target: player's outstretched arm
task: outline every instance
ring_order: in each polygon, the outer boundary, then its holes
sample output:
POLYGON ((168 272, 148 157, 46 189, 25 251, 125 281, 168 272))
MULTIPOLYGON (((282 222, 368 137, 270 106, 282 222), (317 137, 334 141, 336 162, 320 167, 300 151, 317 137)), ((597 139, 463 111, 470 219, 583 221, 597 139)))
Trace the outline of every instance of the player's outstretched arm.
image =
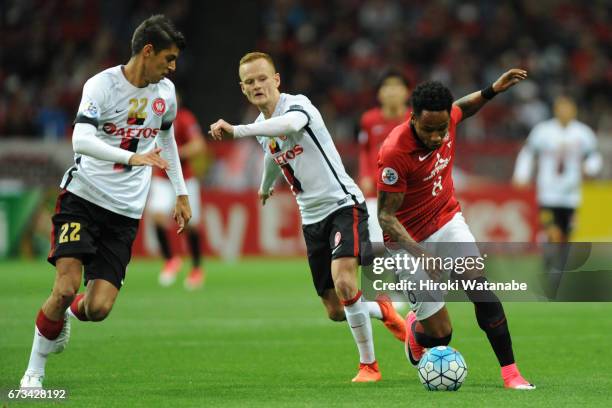
POLYGON ((231 137, 235 138, 253 136, 276 137, 301 130, 308 122, 308 117, 302 111, 291 111, 279 116, 268 119, 258 122, 246 125, 232 125, 222 119, 210 125, 210 129, 209 134, 216 140, 220 140, 224 138, 231 137))
POLYGON ((515 68, 509 70, 503 74, 490 86, 480 91, 474 92, 463 97, 454 102, 454 104, 461 108, 463 114, 462 116, 462 120, 471 116, 478 112, 485 104, 497 94, 505 91, 521 81, 527 78, 527 71, 521 69, 515 68))

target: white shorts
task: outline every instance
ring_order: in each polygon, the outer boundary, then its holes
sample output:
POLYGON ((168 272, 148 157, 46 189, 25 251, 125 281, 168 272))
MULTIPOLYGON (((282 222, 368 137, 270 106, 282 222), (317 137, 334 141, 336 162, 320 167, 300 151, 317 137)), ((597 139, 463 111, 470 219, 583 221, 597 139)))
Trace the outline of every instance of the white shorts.
MULTIPOLYGON (((148 209, 150 213, 159 213, 171 215, 175 205, 176 199, 176 194, 174 188, 169 180, 165 178, 153 177, 151 187, 148 205, 148 209)), ((201 209, 199 181, 195 178, 190 178, 186 180, 186 185, 189 196, 189 201, 192 213, 191 225, 195 225, 200 222, 201 209)))
POLYGON ((365 200, 369 216, 368 221, 368 227, 370 239, 371 242, 376 242, 380 243, 383 242, 383 233, 382 229, 379 224, 377 216, 377 198, 369 198, 365 200))
MULTIPOLYGON (((421 242, 428 254, 442 258, 479 257, 480 253, 473 236, 461 213, 457 213, 449 222, 433 234, 421 242)), ((444 293, 440 291, 431 292, 424 290, 415 290, 404 293, 409 302, 411 308, 415 313, 418 320, 424 320, 439 311, 444 305, 444 293)), ((417 282, 428 279, 427 273, 421 267, 413 275, 407 270, 399 269, 395 271, 399 280, 411 280, 417 282)), ((398 254, 407 254, 406 250, 387 250, 392 257, 398 254)), ((449 279, 450 271, 445 271, 445 275, 442 280, 449 279)))

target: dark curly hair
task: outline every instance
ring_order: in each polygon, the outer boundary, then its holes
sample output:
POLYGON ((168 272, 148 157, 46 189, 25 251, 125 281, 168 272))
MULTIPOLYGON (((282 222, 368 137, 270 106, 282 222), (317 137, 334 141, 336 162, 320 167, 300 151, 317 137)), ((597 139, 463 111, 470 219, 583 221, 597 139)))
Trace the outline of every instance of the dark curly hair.
POLYGON ((131 44, 132 52, 132 56, 137 55, 146 44, 152 44, 155 54, 164 49, 170 48, 174 43, 180 51, 186 47, 186 42, 183 34, 175 28, 172 22, 164 15, 158 14, 150 17, 142 22, 135 30, 133 35, 131 44))
POLYGON ((414 90, 411 97, 413 111, 416 115, 420 115, 423 110, 434 111, 441 111, 445 110, 450 113, 453 102, 453 97, 449 89, 441 83, 437 81, 429 81, 418 85, 414 90))

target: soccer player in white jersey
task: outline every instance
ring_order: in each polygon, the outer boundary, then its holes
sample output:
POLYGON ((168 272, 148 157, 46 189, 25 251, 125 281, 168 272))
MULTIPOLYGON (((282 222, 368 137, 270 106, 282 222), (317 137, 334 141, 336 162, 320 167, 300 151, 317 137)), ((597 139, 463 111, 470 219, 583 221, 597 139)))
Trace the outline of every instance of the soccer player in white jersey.
POLYGON ((85 83, 75 122, 72 141, 75 154, 75 164, 65 173, 53 218, 52 247, 48 259, 56 268, 56 276, 52 292, 39 311, 36 320, 33 344, 28 366, 19 386, 23 388, 42 388, 48 354, 62 352, 70 335, 69 314, 83 321, 102 321, 109 315, 125 277, 125 271, 131 256, 131 248, 145 204, 151 180, 152 165, 166 170, 177 195, 175 214, 180 234, 191 217, 191 212, 172 127, 176 111, 175 85, 165 76, 174 71, 180 50, 185 46, 184 37, 165 16, 156 14, 137 26, 132 39, 132 56, 126 65, 113 67, 95 75, 85 83), (84 271, 86 291, 77 295, 84 271))
POLYGON ((387 299, 380 299, 376 302, 362 302, 358 283, 358 266, 369 264, 372 256, 368 230, 368 216, 363 194, 346 172, 332 139, 317 108, 304 95, 291 95, 279 92, 280 77, 270 56, 264 53, 255 52, 247 54, 240 60, 239 71, 241 89, 248 100, 262 112, 253 124, 233 126, 222 119, 211 125, 210 134, 217 140, 228 134, 234 138, 256 136, 265 151, 264 172, 259 194, 263 205, 272 194, 274 182, 282 172, 295 196, 300 210, 309 263, 315 288, 323 303, 331 320, 338 321, 347 320, 358 348, 360 357, 359 372, 352 382, 368 382, 379 381, 381 377, 375 357, 370 317, 381 319, 387 328, 402 342, 405 338, 405 324, 387 299))
POLYGON ((540 123, 533 128, 517 159, 513 178, 514 184, 520 187, 527 185, 531 180, 536 156, 538 166, 537 183, 537 199, 548 241, 556 243, 568 242, 571 233, 573 215, 581 200, 581 185, 583 174, 592 177, 596 176, 602 168, 602 159, 597 150, 597 140, 593 131, 585 124, 576 119, 577 109, 573 100, 565 95, 555 99, 554 108, 554 118, 540 123))
POLYGON ((555 297, 563 275, 563 267, 566 261, 569 241, 574 222, 574 214, 581 201, 581 186, 583 175, 594 177, 599 173, 602 167, 602 159, 597 149, 597 140, 593 131, 585 124, 576 120, 577 109, 573 100, 567 96, 563 95, 556 98, 554 104, 554 118, 540 123, 532 129, 525 145, 518 155, 512 182, 520 188, 529 185, 536 157, 538 170, 536 184, 537 200, 540 211, 540 218, 546 241, 550 244, 543 247, 543 258, 548 282, 544 283, 548 296, 555 297))

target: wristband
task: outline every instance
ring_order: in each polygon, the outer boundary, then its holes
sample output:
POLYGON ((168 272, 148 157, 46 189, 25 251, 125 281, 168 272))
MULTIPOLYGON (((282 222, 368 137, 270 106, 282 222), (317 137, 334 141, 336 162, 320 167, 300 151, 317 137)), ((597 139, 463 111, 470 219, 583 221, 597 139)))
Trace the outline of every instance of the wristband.
POLYGON ((481 96, 486 99, 489 100, 490 100, 497 95, 497 92, 494 91, 492 85, 491 85, 486 88, 482 90, 481 91, 481 96))

